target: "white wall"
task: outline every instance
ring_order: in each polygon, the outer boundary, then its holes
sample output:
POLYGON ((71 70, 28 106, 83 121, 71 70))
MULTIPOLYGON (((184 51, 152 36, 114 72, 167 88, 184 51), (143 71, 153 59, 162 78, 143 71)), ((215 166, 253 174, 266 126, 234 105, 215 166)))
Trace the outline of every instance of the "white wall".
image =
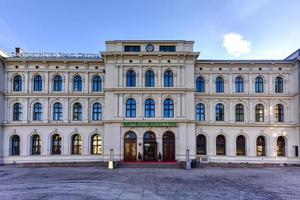
MULTIPOLYGON (((20 162, 65 162, 109 160, 110 149, 114 149, 114 156, 116 160, 122 160, 124 155, 124 134, 130 130, 135 131, 138 136, 138 144, 143 142, 143 134, 150 130, 157 134, 158 152, 162 152, 162 134, 167 131, 171 131, 175 134, 176 142, 176 160, 185 161, 186 152, 189 148, 191 158, 196 158, 196 136, 201 133, 207 135, 208 145, 207 154, 213 162, 299 162, 299 158, 294 157, 293 146, 300 145, 299 136, 299 90, 300 86, 299 75, 299 67, 291 64, 269 63, 262 64, 252 63, 235 64, 231 62, 219 63, 195 63, 195 55, 192 51, 193 45, 190 43, 178 42, 178 54, 162 55, 143 52, 143 55, 126 54, 121 53, 123 42, 108 45, 107 50, 116 52, 111 54, 107 53, 105 60, 91 63, 87 61, 30 62, 12 61, 7 62, 6 71, 0 71, 0 110, 6 111, 0 113, 0 121, 4 120, 5 128, 0 131, 0 143, 0 148, 3 152, 5 163, 20 162), (124 121, 169 121, 177 123, 177 127, 146 127, 130 128, 121 126, 124 121), (96 132, 102 135, 103 154, 99 156, 90 155, 90 135, 96 132), (58 156, 50 155, 50 138, 53 133, 61 133, 63 140, 62 155, 58 156), (83 155, 70 155, 70 136, 75 133, 79 133, 83 138, 83 155), (267 156, 262 159, 256 156, 255 138, 260 134, 265 135, 268 139, 268 147, 267 156), (228 142, 227 156, 215 156, 215 137, 220 133, 226 135, 228 142), (240 132, 247 137, 247 155, 243 157, 235 156, 235 138, 240 132), (30 137, 35 133, 42 135, 42 156, 30 156, 30 137), (18 134, 21 138, 21 156, 10 156, 10 137, 14 134, 18 134), (286 157, 282 158, 276 157, 276 139, 280 134, 287 139, 286 157), (127 98, 135 98, 137 103, 136 108, 136 118, 130 119, 125 117, 125 103, 127 98), (144 101, 148 98, 153 98, 155 102, 155 118, 151 119, 144 118, 144 101), (91 106, 94 101, 100 102, 102 105, 103 121, 93 122, 91 118, 91 106), (52 122, 52 114, 53 104, 56 100, 63 104, 63 122, 52 122), (174 118, 163 118, 163 102, 165 98, 172 98, 174 102, 174 118), (21 102, 23 106, 23 119, 20 123, 12 121, 12 106, 14 102, 21 102), (94 74, 99 74, 103 79, 104 92, 93 93, 91 89, 91 80, 94 74), (34 102, 41 102, 43 106, 43 121, 39 122, 32 121, 32 106, 34 102), (83 104, 83 120, 78 122, 72 121, 72 105, 75 101, 83 104), (275 122, 273 106, 281 102, 285 109, 285 120, 282 124, 275 122), (205 122, 195 122, 195 105, 202 101, 206 106, 205 122), (137 76, 137 88, 126 88, 126 72, 130 69, 135 69, 137 76), (168 69, 172 70, 174 74, 174 88, 163 88, 163 72, 168 69), (19 73, 24 79, 23 92, 12 92, 12 77, 19 73), (62 74, 64 82, 63 92, 52 92, 53 76, 56 74, 62 74), (261 94, 254 94, 254 78, 259 75, 263 75, 265 83, 265 92, 261 94), (265 105, 265 122, 255 123, 255 106, 258 102, 265 105), (245 112, 245 122, 235 122, 234 106, 238 103, 244 104, 245 112), (225 107, 225 122, 215 122, 215 105, 221 101, 225 107), (83 78, 83 92, 72 92, 72 77, 79 73, 83 78), (144 84, 145 80, 144 74, 149 68, 155 72, 155 88, 146 88, 144 84), (43 92, 33 92, 32 79, 37 72, 43 76, 43 92), (241 94, 235 94, 234 80, 237 75, 243 76, 245 81, 245 92, 241 94), (279 75, 284 77, 284 94, 274 94, 274 78, 279 75), (215 94, 215 77, 222 75, 225 81, 225 92, 221 94, 215 94), (205 93, 195 93, 195 80, 200 75, 205 77, 205 93), (1 96, 5 84, 5 103, 1 96), (38 64, 39 69, 35 69, 38 64), (94 66, 99 66, 98 70, 94 66)), ((143 145, 138 145, 138 152, 143 153, 143 145)), ((149 42, 143 42, 143 47, 149 42)))
POLYGON ((4 116, 6 111, 5 107, 4 98, 4 82, 5 80, 4 75, 5 75, 4 68, 4 64, 0 56, 0 112, 1 110, 0 115, 0 166, 3 162, 2 158, 3 152, 3 147, 4 143, 3 138, 3 128, 2 128, 4 121, 4 116))

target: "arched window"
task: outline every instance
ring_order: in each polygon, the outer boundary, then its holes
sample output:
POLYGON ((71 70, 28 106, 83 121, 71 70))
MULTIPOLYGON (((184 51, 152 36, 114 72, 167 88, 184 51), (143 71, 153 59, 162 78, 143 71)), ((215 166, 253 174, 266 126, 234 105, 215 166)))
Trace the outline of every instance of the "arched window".
POLYGON ((100 76, 94 76, 93 79, 93 92, 98 92, 102 91, 102 80, 100 76))
POLYGON ((243 93, 244 91, 244 81, 242 77, 236 77, 235 82, 235 89, 236 93, 243 93))
POLYGON ((73 91, 77 92, 81 92, 82 90, 82 77, 78 75, 74 77, 73 80, 73 91))
POLYGON ((257 156, 266 156, 265 148, 266 142, 264 137, 263 136, 259 136, 258 138, 257 136, 256 142, 256 146, 257 156))
POLYGON ((76 102, 73 106, 73 120, 76 121, 81 121, 82 119, 82 108, 81 104, 77 102, 77 104, 76 102))
POLYGON ((22 77, 20 75, 16 75, 13 80, 13 91, 22 91, 22 77))
POLYGON ((243 135, 239 135, 236 139, 236 155, 239 156, 245 156, 246 154, 246 141, 244 136, 243 135))
POLYGON ((154 72, 152 70, 148 70, 145 75, 145 87, 154 87, 155 83, 155 79, 154 72))
POLYGON ((93 114, 92 118, 95 122, 96 121, 102 120, 102 108, 101 104, 97 102, 98 103, 94 103, 93 105, 93 109, 92 116, 93 114))
POLYGON ((235 114, 236 122, 243 122, 244 120, 244 106, 241 104, 237 104, 235 107, 235 114))
POLYGON ((276 122, 284 122, 284 108, 282 104, 277 104, 275 107, 275 116, 276 122))
POLYGON ((31 145, 31 155, 41 155, 41 137, 37 134, 36 134, 32 136, 31 145))
POLYGON ((143 138, 145 143, 145 140, 150 141, 156 141, 156 137, 155 133, 152 132, 152 131, 148 131, 144 133, 144 137, 143 138))
POLYGON ((256 77, 255 80, 255 92, 258 93, 263 93, 264 89, 264 82, 262 77, 256 77))
POLYGON ((222 135, 218 135, 216 139, 216 155, 226 155, 226 140, 224 136, 222 135))
POLYGON ((216 114, 216 121, 224 121, 224 108, 223 104, 220 103, 216 105, 216 111, 215 116, 216 114))
POLYGON ((14 156, 19 156, 20 154, 20 137, 17 135, 13 135, 11 139, 11 155, 14 156))
POLYGON ((285 156, 285 138, 283 136, 279 136, 277 139, 277 156, 285 156))
POLYGON ((154 118, 155 116, 155 102, 154 100, 149 98, 149 100, 148 98, 145 102, 145 118, 154 118))
POLYGON ((202 134, 201 134, 197 136, 196 140, 197 144, 196 143, 197 149, 197 155, 204 155, 208 154, 206 152, 206 137, 202 134))
POLYGON ((82 151, 82 139, 80 135, 78 134, 74 134, 72 137, 72 149, 71 153, 74 155, 81 155, 82 151))
POLYGON ((91 138, 91 154, 100 155, 102 154, 102 142, 101 135, 97 134, 94 134, 91 138))
POLYGON ((205 81, 203 77, 198 77, 196 80, 196 92, 205 92, 205 81))
POLYGON ((135 71, 131 70, 130 69, 127 73, 127 87, 136 87, 136 75, 135 71))
POLYGON ((164 87, 173 87, 173 72, 170 70, 166 70, 164 73, 164 87))
POLYGON ((41 121, 42 119, 42 107, 41 103, 35 103, 33 109, 33 121, 41 121))
POLYGON ((167 118, 173 118, 174 116, 174 103, 172 99, 168 98, 164 100, 164 117, 167 118))
POLYGON ((200 103, 198 105, 197 103, 196 110, 196 120, 199 121, 205 121, 205 108, 204 104, 200 103))
POLYGON ((257 104, 255 107, 255 116, 256 122, 264 122, 264 106, 261 104, 257 104))
POLYGON ((63 85, 62 80, 62 76, 58 75, 57 74, 54 78, 53 86, 53 90, 56 91, 62 91, 62 83, 63 85))
POLYGON ((34 78, 34 91, 42 91, 42 77, 40 75, 36 75, 34 78))
POLYGON ((275 80, 275 93, 283 93, 283 79, 280 77, 276 77, 275 80))
POLYGON ((60 155, 61 153, 61 138, 59 134, 54 134, 51 139, 51 149, 52 155, 60 155))
POLYGON ((216 80, 215 85, 216 83, 216 93, 223 93, 224 91, 224 79, 221 77, 217 77, 216 80))
POLYGON ((132 98, 131 98, 127 100, 126 103, 126 117, 129 118, 135 118, 136 116, 136 101, 132 98))
POLYGON ((53 107, 53 120, 56 121, 62 121, 63 114, 62 111, 62 104, 58 102, 56 102, 53 107))
POLYGON ((21 121, 22 119, 22 107, 20 103, 15 103, 13 106, 13 121, 21 121))

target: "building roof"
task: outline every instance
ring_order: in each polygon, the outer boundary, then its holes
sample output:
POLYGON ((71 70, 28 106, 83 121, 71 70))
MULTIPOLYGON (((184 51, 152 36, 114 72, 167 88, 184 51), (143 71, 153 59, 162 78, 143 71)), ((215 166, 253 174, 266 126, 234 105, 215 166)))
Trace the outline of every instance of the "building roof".
POLYGON ((208 64, 217 63, 230 63, 235 64, 233 63, 246 64, 252 63, 254 64, 258 64, 275 63, 291 63, 295 60, 204 60, 206 59, 202 60, 200 59, 196 61, 198 62, 196 63, 210 63, 208 64))
POLYGON ((182 40, 109 40, 105 42, 108 43, 183 43, 181 42, 185 43, 189 43, 193 44, 195 43, 194 41, 182 40))
POLYGON ((297 50, 286 58, 283 60, 294 60, 298 58, 299 56, 300 58, 300 49, 297 50))

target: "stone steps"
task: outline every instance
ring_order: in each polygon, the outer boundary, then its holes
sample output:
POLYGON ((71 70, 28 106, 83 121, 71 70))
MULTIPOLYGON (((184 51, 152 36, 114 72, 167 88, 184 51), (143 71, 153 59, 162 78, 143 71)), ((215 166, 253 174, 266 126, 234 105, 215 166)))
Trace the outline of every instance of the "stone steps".
POLYGON ((174 169, 182 169, 182 167, 179 163, 175 162, 119 162, 117 166, 117 168, 157 168, 174 169))

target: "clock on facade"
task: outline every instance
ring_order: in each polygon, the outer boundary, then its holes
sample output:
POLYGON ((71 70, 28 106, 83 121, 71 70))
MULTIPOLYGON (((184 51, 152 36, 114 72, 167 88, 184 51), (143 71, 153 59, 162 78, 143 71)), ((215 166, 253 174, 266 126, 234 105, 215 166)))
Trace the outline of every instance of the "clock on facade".
POLYGON ((152 44, 148 44, 146 47, 146 51, 149 52, 153 52, 154 50, 154 46, 152 44))

